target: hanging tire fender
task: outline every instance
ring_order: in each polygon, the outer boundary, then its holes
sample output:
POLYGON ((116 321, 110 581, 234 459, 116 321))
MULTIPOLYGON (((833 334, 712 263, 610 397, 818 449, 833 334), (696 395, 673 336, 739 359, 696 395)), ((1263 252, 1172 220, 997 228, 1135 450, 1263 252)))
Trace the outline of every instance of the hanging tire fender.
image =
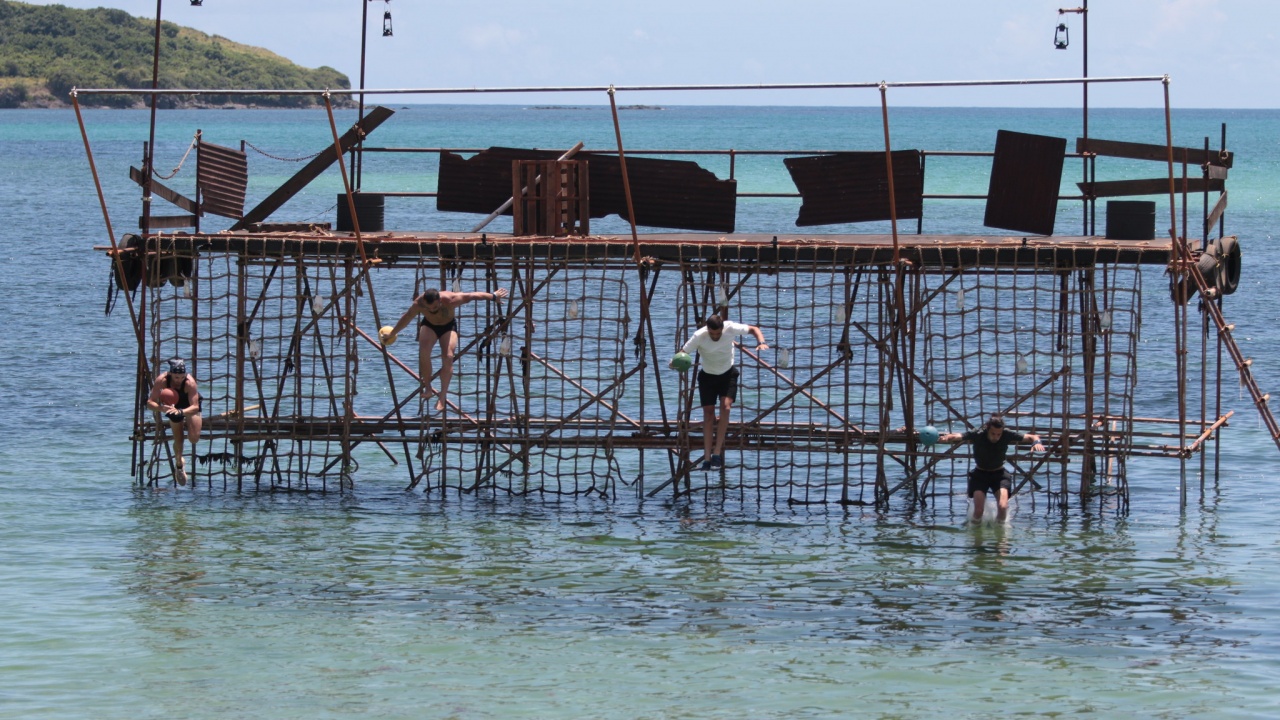
POLYGON ((1235 293, 1239 286, 1242 267, 1241 249, 1237 236, 1225 236, 1213 242, 1210 247, 1217 267, 1216 272, 1216 286, 1220 294, 1227 295, 1235 293))

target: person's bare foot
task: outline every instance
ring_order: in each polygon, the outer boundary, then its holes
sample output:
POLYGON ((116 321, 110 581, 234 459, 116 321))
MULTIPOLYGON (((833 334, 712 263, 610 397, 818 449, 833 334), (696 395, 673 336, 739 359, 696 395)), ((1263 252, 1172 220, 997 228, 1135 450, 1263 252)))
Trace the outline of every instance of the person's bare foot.
POLYGON ((185 486, 187 482, 187 472, 186 474, 184 463, 180 462, 177 465, 175 472, 175 477, 176 481, 179 486, 185 486))
POLYGON ((438 411, 445 411, 445 401, 443 396, 437 396, 437 401, 434 408, 438 411))

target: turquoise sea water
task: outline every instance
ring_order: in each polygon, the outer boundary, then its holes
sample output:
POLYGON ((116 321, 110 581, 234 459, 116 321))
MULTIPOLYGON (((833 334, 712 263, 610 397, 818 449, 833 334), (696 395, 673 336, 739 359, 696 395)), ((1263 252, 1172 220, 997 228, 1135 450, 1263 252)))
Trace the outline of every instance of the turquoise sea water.
MULTIPOLYGON (((0 111, 0 198, 4 198, 0 365, 0 718, 239 717, 680 718, 1089 716, 1093 717, 1258 718, 1280 716, 1280 551, 1277 449, 1233 385, 1225 395, 1237 414, 1222 446, 1222 474, 1179 511, 1176 461, 1133 459, 1131 513, 1052 511, 1021 501, 1008 527, 966 529, 959 496, 926 509, 790 508, 697 497, 682 502, 478 500, 404 494, 401 470, 364 466, 352 494, 279 495, 136 490, 127 474, 134 346, 126 313, 103 317, 107 238, 73 114, 60 111, 0 111)), ((1227 231, 1241 235, 1246 259, 1242 288, 1225 306, 1265 391, 1280 392, 1280 344, 1272 283, 1280 257, 1271 244, 1280 216, 1280 111, 1175 112, 1175 144, 1217 143, 1222 121, 1236 156, 1227 231)), ((629 148, 727 148, 875 149, 884 143, 877 108, 670 108, 621 114, 629 148)), ((370 144, 432 146, 611 147, 614 139, 607 108, 541 111, 517 107, 415 106, 399 110, 370 144)), ((308 155, 332 139, 323 113, 302 111, 185 111, 161 114, 157 168, 176 166, 197 126, 214 142, 236 146, 241 138, 282 158, 308 155)), ((910 109, 893 111, 894 146, 942 150, 988 149, 997 127, 1074 138, 1081 119, 1075 110, 910 109)), ((146 112, 93 111, 86 116, 118 233, 130 231, 139 192, 124 179, 146 138, 146 112)), ((1145 289, 1141 367, 1166 367, 1171 312, 1157 268, 1145 289)), ((434 157, 368 158, 365 188, 415 191, 432 185, 434 157)), ((1158 111, 1098 110, 1089 121, 1093 136, 1159 143, 1165 130, 1158 111)), ((928 193, 983 193, 987 160, 929 164, 928 193)), ((742 202, 739 231, 781 232, 793 227, 794 200, 742 202)), ((981 232, 981 204, 948 201, 926 209, 925 232, 981 232)), ((787 192, 791 184, 779 161, 738 160, 736 171, 743 192, 787 192)), ((390 225, 464 229, 476 221, 393 200, 387 210, 390 225)), ((285 208, 284 217, 328 219, 340 181, 331 173, 285 208)), ((254 155, 250 196, 258 199, 298 167, 254 155)), ((1136 407, 1145 414, 1171 414, 1167 379, 1156 373, 1139 385, 1136 407)), ((1058 232, 1078 233, 1080 210, 1063 205, 1058 232)), ((592 223, 600 232, 621 232, 621 223, 592 223)), ((190 165, 171 184, 190 187, 190 165)), ((723 178, 728 163, 704 159, 723 178)))

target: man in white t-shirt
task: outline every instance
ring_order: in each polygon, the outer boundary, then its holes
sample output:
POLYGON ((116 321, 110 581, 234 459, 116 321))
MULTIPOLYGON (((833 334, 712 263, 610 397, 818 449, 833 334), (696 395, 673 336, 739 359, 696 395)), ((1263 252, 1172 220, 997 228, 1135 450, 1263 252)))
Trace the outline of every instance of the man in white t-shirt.
POLYGON ((724 466, 723 448, 732 403, 736 398, 738 371, 734 366, 735 352, 735 338, 750 334, 756 338, 758 351, 769 348, 759 327, 724 320, 716 314, 685 343, 682 349, 687 354, 699 353, 701 365, 697 378, 701 405, 704 416, 704 460, 701 466, 703 471, 724 466), (717 421, 716 410, 718 405, 721 411, 717 421))

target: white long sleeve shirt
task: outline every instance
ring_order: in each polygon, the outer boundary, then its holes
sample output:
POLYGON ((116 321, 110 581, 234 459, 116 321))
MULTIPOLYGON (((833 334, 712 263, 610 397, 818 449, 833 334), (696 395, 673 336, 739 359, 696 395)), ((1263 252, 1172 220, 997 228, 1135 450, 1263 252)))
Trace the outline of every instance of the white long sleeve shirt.
POLYGON ((699 328, 682 348, 685 353, 692 354, 696 351, 701 357, 701 370, 709 374, 718 375, 726 373, 733 367, 735 359, 734 340, 739 337, 751 334, 749 325, 725 320, 723 331, 719 340, 712 340, 706 327, 699 328))

